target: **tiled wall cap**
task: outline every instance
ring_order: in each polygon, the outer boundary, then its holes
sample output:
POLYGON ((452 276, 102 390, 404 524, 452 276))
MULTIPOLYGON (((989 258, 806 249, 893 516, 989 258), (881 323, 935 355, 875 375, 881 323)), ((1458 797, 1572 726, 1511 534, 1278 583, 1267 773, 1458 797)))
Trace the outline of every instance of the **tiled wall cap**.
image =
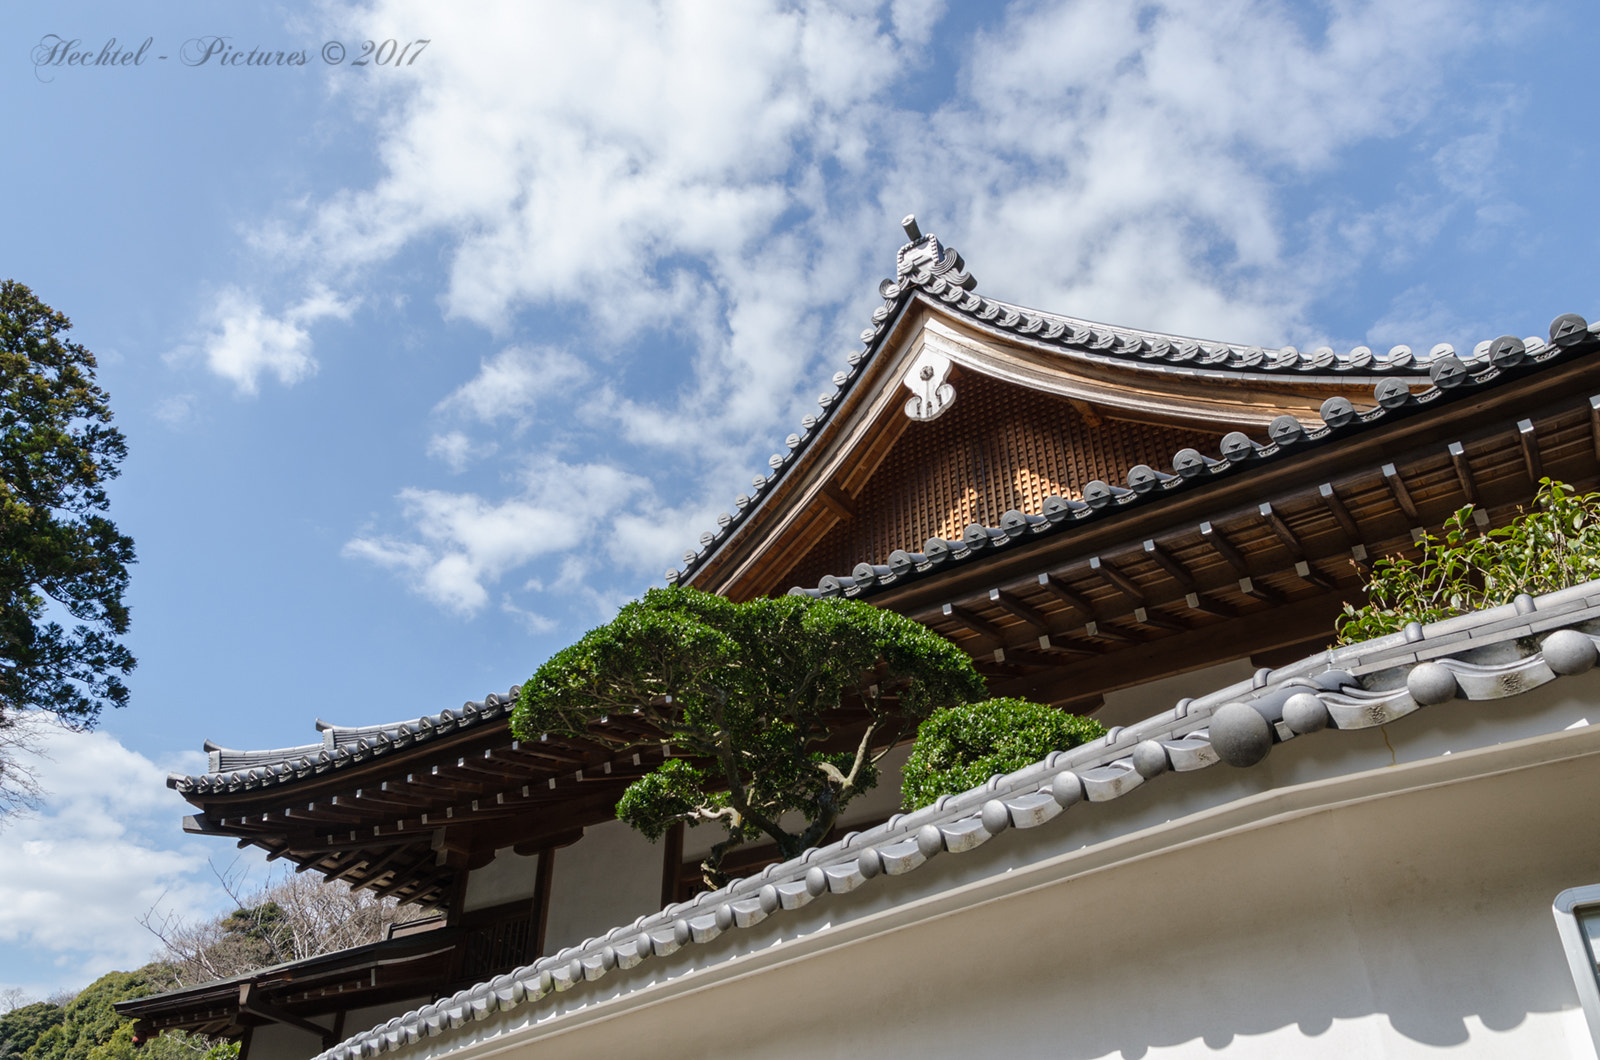
POLYGON ((1272 742, 1272 729, 1266 719, 1253 707, 1245 703, 1233 702, 1219 707, 1210 718, 1210 743, 1220 759, 1230 765, 1241 768, 1255 765, 1268 755, 1272 742))
POLYGON ((1406 677, 1405 685, 1408 693, 1418 705, 1427 706, 1440 704, 1455 698, 1458 692, 1457 676, 1447 667, 1437 662, 1423 662, 1412 668, 1406 677))
POLYGON ((1546 664, 1554 674, 1566 676, 1581 674, 1592 668, 1597 660, 1597 650, 1594 641, 1587 635, 1575 629, 1560 629, 1545 638, 1540 647, 1546 664))
POLYGON ((1146 779, 1150 779, 1167 771, 1171 764, 1165 749, 1158 741, 1146 739, 1135 746, 1132 753, 1133 764, 1136 771, 1146 779))
POLYGON ((1330 714, 1324 701, 1314 693, 1300 692, 1289 697, 1283 706, 1283 721, 1296 735, 1304 735, 1322 730, 1329 724, 1330 714))

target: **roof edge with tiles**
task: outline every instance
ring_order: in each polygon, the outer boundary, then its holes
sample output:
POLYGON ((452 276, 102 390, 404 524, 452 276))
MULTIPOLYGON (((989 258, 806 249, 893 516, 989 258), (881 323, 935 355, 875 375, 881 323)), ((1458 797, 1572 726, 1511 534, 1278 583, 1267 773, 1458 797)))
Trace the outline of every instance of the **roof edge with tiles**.
POLYGON ((196 775, 168 774, 167 785, 186 796, 230 794, 310 778, 509 717, 521 688, 514 686, 506 693, 490 693, 481 701, 468 701, 461 708, 387 724, 357 727, 339 727, 319 720, 316 724, 323 737, 318 743, 273 750, 243 751, 225 749, 207 741, 208 772, 196 775))
POLYGON ((352 1060, 397 1051, 494 1014, 520 1008, 654 958, 662 958, 772 917, 866 886, 877 876, 908 874, 938 855, 969 852, 1009 828, 1030 829, 1044 825, 1075 806, 1111 801, 1168 773, 1195 771, 1223 762, 1243 768, 1263 760, 1276 743, 1325 731, 1367 730, 1454 699, 1495 700, 1521 694, 1561 677, 1588 672, 1600 658, 1600 581, 1537 597, 1520 596, 1511 604, 1327 651, 1176 705, 1171 709, 967 791, 767 869, 751 879, 738 880, 390 1020, 320 1054, 317 1060, 352 1060), (1483 662, 1484 649, 1516 647, 1515 657, 1483 662))

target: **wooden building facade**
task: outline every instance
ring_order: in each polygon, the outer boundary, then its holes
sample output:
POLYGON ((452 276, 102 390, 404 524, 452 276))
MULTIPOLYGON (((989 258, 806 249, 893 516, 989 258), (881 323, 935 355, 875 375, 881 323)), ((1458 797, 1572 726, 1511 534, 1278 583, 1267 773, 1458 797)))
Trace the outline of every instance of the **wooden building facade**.
MULTIPOLYGON (((1580 316, 1559 316, 1546 337, 1503 336, 1467 351, 1267 349, 1108 326, 981 297, 960 256, 906 219, 907 238, 859 349, 769 466, 667 578, 739 600, 791 592, 862 598, 917 619, 969 652, 996 695, 1021 695, 1129 726, 1153 711, 1140 689, 1167 688, 1178 675, 1264 671, 1328 647, 1335 615, 1357 592, 1374 557, 1403 552, 1462 505, 1475 504, 1480 526, 1501 524, 1530 502, 1545 475, 1588 488, 1600 482, 1600 338, 1580 316)), ((661 760, 659 746, 614 753, 597 742, 510 737, 512 691, 407 721, 350 728, 318 723, 318 743, 243 753, 209 745, 209 771, 170 782, 195 809, 185 829, 254 846, 304 869, 438 912, 435 919, 375 945, 118 1006, 148 1034, 175 1027, 245 1038, 254 1060, 311 1055, 353 1032, 580 944, 691 897, 698 838, 679 834, 653 847, 611 819, 622 788, 661 760)), ((892 777, 840 829, 879 827, 896 809, 892 777)), ((630 721, 612 717, 602 724, 627 734, 630 721)), ((761 851, 739 872, 762 869, 761 851)))

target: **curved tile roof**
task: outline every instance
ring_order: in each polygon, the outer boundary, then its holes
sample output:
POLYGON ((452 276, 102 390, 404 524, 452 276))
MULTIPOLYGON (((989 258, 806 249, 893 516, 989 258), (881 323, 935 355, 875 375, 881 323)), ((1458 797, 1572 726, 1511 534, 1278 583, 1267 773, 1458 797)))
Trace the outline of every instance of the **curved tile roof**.
POLYGON ((460 708, 405 721, 362 727, 343 727, 317 721, 321 742, 284 749, 241 751, 226 749, 209 742, 204 746, 210 757, 208 773, 197 775, 170 774, 166 784, 187 796, 234 793, 304 779, 508 717, 521 687, 513 686, 507 694, 490 693, 481 701, 469 701, 460 708))
POLYGON ((1082 486, 1083 500, 1052 496, 1045 499, 1042 514, 1007 511, 996 528, 970 523, 959 540, 929 539, 918 553, 899 549, 876 562, 862 561, 848 574, 825 575, 815 588, 794 586, 789 592, 814 596, 857 595, 973 558, 1019 539, 1054 532, 1163 496, 1244 471, 1269 461, 1456 400, 1465 399, 1505 379, 1536 371, 1559 360, 1600 348, 1600 324, 1590 325, 1577 314, 1565 314, 1551 324, 1552 341, 1505 336, 1490 343, 1483 361, 1466 361, 1450 353, 1438 354, 1430 363, 1427 389, 1415 394, 1405 379, 1391 376, 1375 386, 1373 407, 1359 411, 1346 397, 1329 397, 1321 407, 1322 426, 1308 430, 1296 416, 1285 414, 1273 420, 1263 443, 1238 430, 1223 436, 1216 455, 1185 448, 1174 453, 1165 472, 1140 463, 1127 471, 1125 486, 1094 480, 1082 486))
MULTIPOLYGON (((985 328, 1056 349, 1066 358, 1120 365, 1169 375, 1201 372, 1261 380, 1311 374, 1360 382, 1377 374, 1373 409, 1357 410, 1346 398, 1330 398, 1322 407, 1323 428, 1307 431, 1292 415, 1275 419, 1263 444, 1238 431, 1224 437, 1220 454, 1206 455, 1187 448, 1175 454, 1166 472, 1139 465, 1130 471, 1127 488, 1092 481, 1084 488, 1086 504, 1052 497, 1042 517, 1008 511, 999 528, 968 527, 962 542, 929 543, 909 567, 924 572, 954 556, 958 561, 985 546, 980 529, 995 543, 1092 517, 1095 513, 1236 470, 1239 466, 1429 406, 1495 383, 1509 372, 1531 370, 1574 351, 1600 345, 1600 328, 1571 313, 1552 321, 1549 340, 1508 336, 1481 342, 1464 358, 1448 343, 1437 344, 1423 357, 1402 344, 1381 355, 1362 345, 1344 354, 1323 347, 1305 354, 1293 347, 1272 349, 1113 326, 1035 310, 979 296, 961 255, 907 217, 903 223, 909 240, 897 253, 895 278, 881 281, 878 292, 885 299, 860 337, 864 349, 849 354, 846 367, 833 375, 834 390, 818 397, 820 413, 803 417, 800 431, 786 437, 786 451, 769 456, 770 473, 753 477, 753 494, 740 494, 733 511, 720 514, 717 527, 700 534, 699 547, 683 553, 683 567, 665 572, 669 585, 692 575, 759 506, 764 495, 804 453, 879 351, 897 319, 917 296, 939 303, 985 328), (1411 385, 1428 387, 1413 396, 1411 385)), ((863 592, 902 574, 873 572, 902 572, 908 565, 898 552, 878 563, 865 562, 849 575, 832 576, 835 582, 863 592)), ((827 579, 814 592, 843 591, 827 579)))
POLYGON ((536 1003, 552 991, 568 991, 622 969, 870 884, 876 876, 909 874, 939 854, 969 852, 1010 827, 1029 829, 1044 825, 1074 806, 1113 800, 1168 773, 1201 770, 1224 760, 1241 768, 1262 760, 1276 743, 1320 732, 1369 729, 1452 699, 1493 700, 1517 695, 1564 676, 1587 672, 1600 656, 1600 581, 1429 625, 1410 624, 1402 633, 1321 653, 1196 699, 1183 699, 1170 710, 1019 770, 868 830, 665 909, 364 1031, 319 1055, 318 1060, 355 1060, 397 1050, 492 1014, 536 1003))

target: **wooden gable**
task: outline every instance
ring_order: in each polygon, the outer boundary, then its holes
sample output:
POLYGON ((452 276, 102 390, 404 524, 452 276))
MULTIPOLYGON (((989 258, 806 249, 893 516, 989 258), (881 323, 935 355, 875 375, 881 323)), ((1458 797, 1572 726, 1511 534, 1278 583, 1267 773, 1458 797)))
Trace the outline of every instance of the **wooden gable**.
POLYGON ((918 551, 929 538, 959 539, 968 524, 997 525, 1008 510, 1039 514, 1050 495, 1079 499, 1090 481, 1121 482, 1129 469, 1140 464, 1160 466, 1183 447, 1215 452, 1223 433, 1181 425, 1133 422, 1075 399, 1023 387, 968 370, 951 376, 958 395, 947 412, 928 423, 902 417, 894 444, 875 467, 862 463, 840 476, 834 493, 836 522, 771 583, 768 593, 794 586, 813 586, 824 575, 850 571, 858 562, 882 562, 895 549, 918 551))
POLYGON ((1323 400, 1371 389, 1370 377, 1347 379, 1317 373, 1281 376, 1113 361, 1088 354, 1065 355, 1025 336, 1005 334, 918 295, 905 300, 849 386, 788 458, 750 507, 727 522, 684 583, 741 601, 816 585, 822 575, 848 573, 859 563, 883 564, 894 550, 918 551, 929 538, 959 539, 968 524, 997 525, 1008 510, 1038 516, 1047 497, 1080 498, 1086 485, 1097 481, 1120 489, 1134 468, 1170 469, 1179 452, 1216 453, 1228 431, 1245 431, 1264 438, 1272 421, 1287 416, 1314 426, 1323 400))

